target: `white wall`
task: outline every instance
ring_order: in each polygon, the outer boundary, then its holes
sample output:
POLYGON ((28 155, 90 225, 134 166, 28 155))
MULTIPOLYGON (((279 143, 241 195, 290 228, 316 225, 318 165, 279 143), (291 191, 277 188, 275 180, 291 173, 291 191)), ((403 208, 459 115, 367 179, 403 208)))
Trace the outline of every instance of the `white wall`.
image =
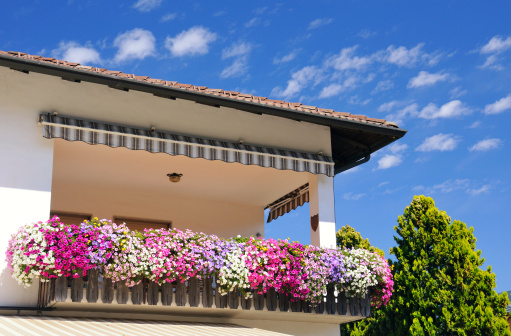
POLYGON ((25 289, 12 278, 3 256, 7 248, 9 238, 23 224, 48 218, 50 209, 52 168, 53 156, 53 142, 44 140, 41 135, 41 129, 36 125, 37 111, 25 113, 17 109, 0 106, 0 114, 2 122, 0 124, 0 156, 2 160, 0 179, 0 207, 2 215, 2 220, 0 224, 0 276, 0 306, 35 306, 37 302, 38 283, 33 284, 29 289, 25 289))

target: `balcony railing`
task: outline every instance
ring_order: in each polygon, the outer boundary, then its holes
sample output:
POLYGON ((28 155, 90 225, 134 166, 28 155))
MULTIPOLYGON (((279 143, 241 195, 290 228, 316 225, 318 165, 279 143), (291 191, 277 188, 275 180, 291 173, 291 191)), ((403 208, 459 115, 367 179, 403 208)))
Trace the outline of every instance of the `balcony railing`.
POLYGON ((333 289, 329 289, 322 302, 314 307, 304 300, 292 302, 287 295, 270 290, 265 294, 252 293, 252 298, 247 298, 238 291, 231 292, 226 295, 222 295, 216 289, 218 285, 213 277, 208 277, 201 280, 193 278, 184 283, 179 282, 159 284, 146 280, 130 288, 121 282, 113 283, 111 279, 104 278, 95 270, 89 270, 86 277, 72 278, 61 277, 40 283, 39 294, 39 307, 43 308, 53 306, 58 306, 64 309, 67 303, 89 303, 132 306, 140 306, 187 307, 210 309, 277 312, 278 311, 292 313, 297 318, 296 314, 310 314, 333 318, 337 316, 344 322, 351 320, 356 320, 370 316, 371 304, 368 295, 364 298, 346 297, 344 292, 338 292, 333 289))

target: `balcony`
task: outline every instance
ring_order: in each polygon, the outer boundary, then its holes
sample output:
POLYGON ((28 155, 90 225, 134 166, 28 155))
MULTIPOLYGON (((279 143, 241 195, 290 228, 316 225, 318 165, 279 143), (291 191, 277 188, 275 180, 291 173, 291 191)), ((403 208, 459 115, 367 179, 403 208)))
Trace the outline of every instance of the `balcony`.
POLYGON ((125 317, 127 313, 134 317, 150 315, 154 318, 188 320, 192 321, 198 319, 213 321, 219 321, 227 318, 330 323, 346 323, 370 316, 371 304, 369 296, 362 298, 346 297, 344 292, 337 292, 332 288, 328 290, 321 303, 315 306, 303 300, 291 301, 287 295, 283 295, 271 289, 265 294, 252 293, 252 298, 247 298, 238 291, 230 292, 225 296, 215 289, 220 286, 211 276, 200 280, 194 277, 183 283, 175 281, 159 285, 146 279, 140 283, 130 288, 121 282, 115 283, 99 274, 98 270, 88 270, 87 276, 76 278, 59 277, 46 282, 39 282, 39 308, 51 308, 70 316, 88 316, 95 315, 105 317, 125 317))

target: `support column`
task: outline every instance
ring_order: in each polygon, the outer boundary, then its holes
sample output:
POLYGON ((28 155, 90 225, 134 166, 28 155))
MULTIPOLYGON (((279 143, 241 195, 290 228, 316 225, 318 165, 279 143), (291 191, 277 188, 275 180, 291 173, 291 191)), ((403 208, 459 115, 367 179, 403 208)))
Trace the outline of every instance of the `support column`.
POLYGON ((311 226, 310 230, 311 236, 311 244, 316 246, 332 248, 336 246, 335 225, 335 213, 334 190, 334 178, 321 174, 316 175, 312 174, 309 174, 309 196, 310 208, 311 226))

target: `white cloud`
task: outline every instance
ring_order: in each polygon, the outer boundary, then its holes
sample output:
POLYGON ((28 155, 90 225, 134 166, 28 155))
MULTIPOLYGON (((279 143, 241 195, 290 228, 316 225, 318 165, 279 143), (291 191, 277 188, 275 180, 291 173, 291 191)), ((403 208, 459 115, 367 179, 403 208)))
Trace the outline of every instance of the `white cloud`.
POLYGON ((383 104, 379 106, 378 111, 381 112, 389 112, 395 108, 407 104, 405 103, 407 102, 394 100, 383 104))
POLYGON ((484 64, 478 67, 484 69, 488 69, 492 70, 499 71, 503 70, 505 68, 500 64, 498 64, 499 59, 498 58, 496 55, 492 55, 488 56, 484 64))
POLYGON ((511 48, 511 37, 508 37, 504 39, 499 36, 493 36, 487 44, 482 47, 480 51, 481 54, 485 54, 500 53, 506 50, 511 48))
POLYGON ((394 83, 390 80, 385 80, 378 82, 376 86, 372 91, 371 93, 374 94, 376 93, 385 91, 390 90, 394 88, 394 83))
POLYGON ((165 22, 174 20, 177 16, 177 13, 169 13, 165 15, 160 19, 161 22, 165 22))
POLYGON ((415 64, 420 60, 423 55, 422 48, 424 45, 424 43, 421 43, 413 48, 409 49, 403 46, 396 48, 393 46, 389 46, 386 51, 387 51, 387 55, 386 60, 389 63, 394 64, 400 66, 405 66, 409 67, 415 64))
POLYGON ((369 29, 363 29, 356 35, 364 39, 368 39, 376 36, 377 34, 377 32, 370 31, 369 29))
POLYGON ((118 50, 114 58, 115 63, 129 60, 142 59, 155 54, 155 38, 150 31, 136 28, 123 34, 118 35, 114 41, 114 46, 118 47, 118 50))
POLYGON ((275 57, 273 61, 273 65, 274 64, 286 63, 293 60, 297 56, 297 52, 296 50, 280 58, 275 57))
POLYGON ((183 31, 175 37, 166 37, 165 47, 170 51, 172 55, 177 57, 184 56, 203 55, 208 53, 209 49, 209 44, 215 41, 217 37, 217 34, 211 32, 206 28, 199 26, 195 26, 187 30, 183 31))
POLYGON ((450 179, 440 184, 435 185, 430 189, 433 189, 433 191, 439 191, 443 193, 448 193, 457 190, 461 190, 466 189, 468 188, 470 184, 470 180, 466 179, 450 179))
MULTIPOLYGON (((401 125, 402 124, 403 124, 405 118, 411 117, 415 117, 419 115, 418 108, 418 104, 416 103, 411 103, 413 104, 408 105, 401 109, 400 109, 393 113, 389 114, 385 117, 388 121, 391 121, 401 125)), ((393 109, 395 107, 393 106, 385 106, 385 108, 389 108, 393 109)), ((383 105, 379 107, 382 109, 383 105)))
POLYGON ((388 145, 388 149, 391 153, 395 154, 398 154, 404 152, 408 147, 408 145, 406 144, 395 143, 389 146, 388 145))
POLYGON ((279 87, 275 87, 272 91, 272 95, 282 97, 285 99, 289 99, 297 95, 302 89, 306 87, 309 83, 318 81, 321 74, 321 70, 314 66, 307 66, 293 73, 290 80, 287 83, 287 87, 283 90, 279 87))
POLYGON ((101 63, 100 55, 95 49, 90 46, 82 46, 77 43, 72 41, 66 42, 63 41, 59 43, 59 48, 52 50, 53 57, 71 62, 79 63, 83 65, 92 64, 97 64, 101 63))
POLYGON ((339 84, 335 83, 333 83, 323 88, 319 95, 319 98, 328 98, 336 95, 343 91, 343 86, 339 84))
POLYGON ((450 97, 452 99, 456 99, 461 97, 467 94, 467 90, 463 90, 461 87, 457 87, 449 91, 450 97))
POLYGON ((438 73, 432 74, 425 71, 420 71, 418 75, 410 80, 407 86, 409 88, 414 88, 433 85, 441 81, 445 81, 449 79, 449 74, 445 73, 444 74, 438 73))
POLYGON ((370 103, 371 102, 371 98, 365 99, 360 98, 358 95, 354 95, 350 97, 349 96, 348 103, 355 105, 359 105, 364 106, 370 103))
POLYGON ((353 56, 358 46, 354 46, 347 48, 343 48, 338 55, 332 57, 327 60, 327 65, 332 66, 334 69, 342 71, 347 70, 362 70, 374 61, 373 56, 367 56, 363 57, 353 56))
POLYGON ((488 114, 498 114, 510 109, 511 109, 511 94, 508 94, 506 97, 502 98, 495 102, 491 104, 486 105, 483 111, 483 113, 488 114))
POLYGON ((477 189, 469 189, 465 190, 468 191, 466 192, 473 196, 476 196, 482 193, 489 193, 490 189, 491 189, 491 185, 487 184, 486 184, 477 189))
POLYGON ((250 28, 255 26, 261 23, 261 19, 257 17, 256 17, 252 19, 246 23, 245 24, 244 26, 247 28, 250 28))
POLYGON ((142 12, 148 12, 160 6, 162 2, 162 0, 138 0, 132 7, 142 12))
POLYGON ((378 160, 378 168, 376 169, 386 169, 397 166, 402 162, 402 157, 398 155, 386 154, 385 156, 378 160))
POLYGON ((329 18, 319 18, 309 23, 308 28, 310 30, 315 29, 321 26, 327 25, 333 22, 333 19, 329 18))
POLYGON ((468 128, 472 129, 477 128, 480 126, 481 126, 481 121, 474 121, 468 128))
POLYGON ((228 58, 244 56, 251 52, 253 46, 249 43, 240 42, 238 43, 234 43, 228 48, 223 49, 222 52, 222 59, 226 59, 228 58))
POLYGON ((238 43, 234 43, 228 48, 223 49, 222 54, 222 59, 234 58, 233 63, 227 67, 221 72, 220 77, 223 78, 238 77, 244 74, 248 71, 248 55, 252 49, 252 45, 249 43, 240 42, 238 43))
POLYGON ((499 148, 502 144, 502 140, 498 138, 490 138, 479 141, 471 147, 468 149, 471 151, 486 151, 499 148))
POLYGON ((365 196, 367 195, 363 193, 356 194, 351 192, 349 192, 342 195, 345 200, 351 200, 355 201, 360 199, 365 196))
POLYGON ((433 151, 451 151, 455 149, 460 141, 461 141, 460 137, 456 136, 452 134, 447 134, 439 133, 439 134, 426 138, 422 144, 416 148, 416 151, 428 152, 433 151))
POLYGON ((424 107, 419 114, 419 117, 425 119, 450 118, 461 117, 459 116, 467 115, 471 113, 471 109, 465 106, 461 101, 457 100, 453 100, 445 104, 438 108, 435 104, 431 103, 424 107))
POLYGON ((379 188, 383 186, 387 185, 391 182, 385 181, 378 184, 378 186, 379 188))

